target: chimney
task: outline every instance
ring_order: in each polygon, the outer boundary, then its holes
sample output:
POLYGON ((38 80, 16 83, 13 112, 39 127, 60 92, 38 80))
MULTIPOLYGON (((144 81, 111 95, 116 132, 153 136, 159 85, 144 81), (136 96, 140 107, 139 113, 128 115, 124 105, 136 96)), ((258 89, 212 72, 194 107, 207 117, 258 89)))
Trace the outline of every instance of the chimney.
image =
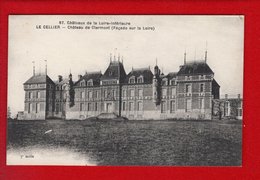
POLYGON ((61 75, 58 76, 58 80, 60 83, 63 79, 61 75))
POLYGON ((237 95, 238 99, 240 99, 240 94, 237 95))
POLYGON ((78 79, 79 81, 82 77, 82 75, 78 75, 78 79))
POLYGON ((225 94, 225 99, 228 99, 228 94, 225 94))

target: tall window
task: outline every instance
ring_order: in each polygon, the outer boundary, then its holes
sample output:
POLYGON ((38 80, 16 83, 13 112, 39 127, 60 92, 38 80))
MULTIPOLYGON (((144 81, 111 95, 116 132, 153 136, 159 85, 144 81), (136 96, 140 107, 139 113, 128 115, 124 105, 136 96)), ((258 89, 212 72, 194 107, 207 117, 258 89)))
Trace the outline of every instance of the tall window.
POLYGON ((123 97, 126 97, 127 95, 127 91, 125 90, 123 90, 123 97))
POLYGON ((176 94, 176 88, 172 88, 172 96, 175 96, 176 94))
POLYGON ((138 89, 138 96, 141 97, 143 96, 143 89, 138 89))
POLYGON ((171 101, 170 104, 170 111, 171 113, 175 113, 175 101, 171 101))
POLYGON ((137 78, 137 83, 143 83, 143 77, 141 76, 137 78))
POLYGON ((185 108, 186 112, 190 112, 191 110, 191 99, 186 99, 186 110, 185 108))
POLYGON ((92 91, 88 91, 88 98, 93 98, 93 94, 92 91))
POLYGON ((164 102, 161 102, 161 113, 165 113, 166 111, 166 102, 162 101, 164 102))
POLYGON ((125 111, 126 109, 126 102, 123 102, 122 105, 122 111, 125 111))
POLYGON ((28 113, 30 113, 32 109, 31 105, 32 107, 32 104, 30 102, 28 105, 28 113))
POLYGON ((96 101, 95 105, 95 109, 93 110, 97 111, 98 109, 98 103, 96 101))
POLYGON ((98 97, 99 99, 99 91, 96 91, 96 95, 95 93, 97 99, 98 97))
POLYGON ((59 104, 56 104, 56 109, 55 107, 56 111, 56 114, 58 114, 59 110, 59 104))
POLYGON ((32 97, 32 92, 29 92, 29 99, 33 98, 32 97))
POLYGON ((204 99, 202 97, 200 100, 200 109, 204 109, 204 99))
POLYGON ((80 91, 80 98, 84 98, 85 94, 83 90, 81 93, 80 91))
POLYGON ((133 97, 134 97, 134 89, 131 89, 130 92, 130 96, 133 97))
POLYGON ((84 109, 84 103, 80 103, 80 111, 83 111, 84 109))
POLYGON ((87 110, 90 111, 92 110, 92 105, 93 104, 89 103, 88 104, 87 110))
POLYGON ((143 103, 142 102, 138 102, 137 105, 137 107, 138 111, 142 111, 143 109, 143 103))
POLYGON ((133 102, 129 102, 129 111, 134 111, 134 103, 133 102))
POLYGON ((167 89, 162 89, 162 96, 167 96, 167 89))
POLYGON ((107 98, 107 90, 104 90, 104 97, 107 98))
POLYGON ((133 84, 134 82, 135 84, 135 77, 131 77, 129 80, 129 83, 133 84))
POLYGON ((40 98, 41 96, 40 95, 40 91, 37 91, 36 98, 40 98))
POLYGON ((200 92, 204 92, 204 84, 200 84, 200 92))
POLYGON ((191 85, 190 84, 186 84, 186 93, 191 93, 191 85))

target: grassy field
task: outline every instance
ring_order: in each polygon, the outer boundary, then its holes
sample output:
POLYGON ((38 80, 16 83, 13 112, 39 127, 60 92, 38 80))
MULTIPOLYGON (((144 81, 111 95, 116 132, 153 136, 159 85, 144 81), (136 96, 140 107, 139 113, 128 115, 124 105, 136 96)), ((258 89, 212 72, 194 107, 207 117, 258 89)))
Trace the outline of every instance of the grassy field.
POLYGON ((58 149, 63 148, 79 154, 82 159, 87 158, 92 161, 97 165, 156 165, 193 166, 240 166, 242 162, 242 128, 241 121, 169 121, 136 121, 90 120, 80 121, 49 120, 45 121, 8 121, 8 136, 7 153, 16 150, 36 148, 43 150, 46 149, 58 149), (47 133, 48 130, 52 130, 47 133))

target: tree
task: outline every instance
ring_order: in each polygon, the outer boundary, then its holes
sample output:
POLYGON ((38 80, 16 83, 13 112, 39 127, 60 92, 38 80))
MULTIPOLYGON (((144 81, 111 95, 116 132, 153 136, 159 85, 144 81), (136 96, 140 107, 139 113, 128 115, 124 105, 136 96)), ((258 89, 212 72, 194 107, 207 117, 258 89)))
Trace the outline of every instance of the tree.
POLYGON ((7 118, 10 119, 11 119, 11 109, 8 105, 7 114, 7 118))

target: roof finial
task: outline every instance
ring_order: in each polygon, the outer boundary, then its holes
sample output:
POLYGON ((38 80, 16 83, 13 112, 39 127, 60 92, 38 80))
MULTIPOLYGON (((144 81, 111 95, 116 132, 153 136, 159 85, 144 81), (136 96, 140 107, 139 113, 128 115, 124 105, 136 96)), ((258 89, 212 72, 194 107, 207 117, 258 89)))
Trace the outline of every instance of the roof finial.
POLYGON ((110 62, 112 62, 112 53, 110 53, 110 62))
POLYGON ((157 56, 156 58, 156 67, 157 65, 157 56))
POLYGON ((123 65, 123 56, 121 56, 121 59, 123 65))
POLYGON ((206 44, 205 57, 205 63, 207 63, 207 42, 206 40, 206 44))
POLYGON ((35 61, 32 61, 33 65, 33 76, 35 76, 35 61))
POLYGON ((114 61, 116 61, 116 54, 117 48, 115 48, 114 51, 114 61))
POLYGON ((118 55, 118 62, 120 62, 120 52, 118 55))
POLYGON ((185 47, 184 58, 184 65, 186 65, 186 49, 185 47))
POLYGON ((47 60, 43 60, 45 61, 45 73, 47 76, 47 60))

